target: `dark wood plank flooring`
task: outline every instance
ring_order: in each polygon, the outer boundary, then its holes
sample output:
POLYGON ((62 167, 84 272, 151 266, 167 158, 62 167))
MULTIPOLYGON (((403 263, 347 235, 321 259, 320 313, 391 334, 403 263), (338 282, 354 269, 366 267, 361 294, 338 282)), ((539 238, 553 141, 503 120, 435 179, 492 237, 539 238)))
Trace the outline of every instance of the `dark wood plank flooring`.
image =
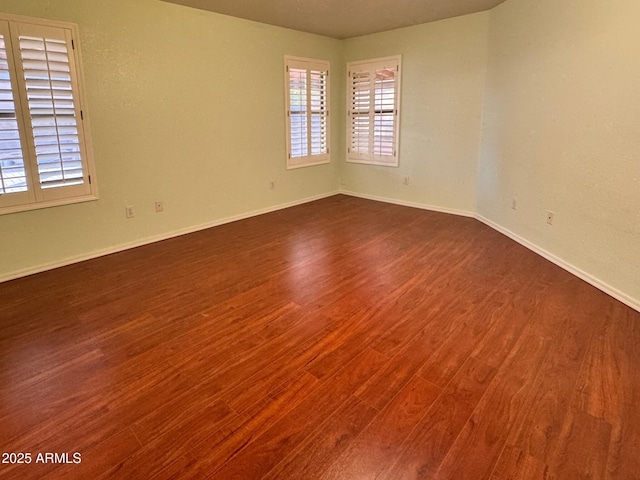
POLYGON ((436 479, 440 480, 575 479, 640 479, 640 314, 473 219, 418 210, 337 195, 327 199, 24 278, 0 284, 0 451, 32 453, 32 464, 0 464, 2 479, 312 479, 436 479), (35 463, 37 453, 81 453, 80 464, 35 463))

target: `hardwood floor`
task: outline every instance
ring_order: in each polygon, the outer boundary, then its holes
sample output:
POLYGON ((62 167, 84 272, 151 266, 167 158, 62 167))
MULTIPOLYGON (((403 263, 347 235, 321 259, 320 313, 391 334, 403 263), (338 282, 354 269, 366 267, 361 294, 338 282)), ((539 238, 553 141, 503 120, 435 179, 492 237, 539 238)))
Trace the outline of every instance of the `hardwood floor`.
POLYGON ((0 284, 0 451, 32 454, 32 464, 0 464, 0 479, 41 479, 340 479, 526 480, 531 479, 640 479, 640 312, 639 314, 475 220, 335 195, 327 199, 21 279, 0 284), (81 453, 80 464, 36 463, 37 453, 81 453))

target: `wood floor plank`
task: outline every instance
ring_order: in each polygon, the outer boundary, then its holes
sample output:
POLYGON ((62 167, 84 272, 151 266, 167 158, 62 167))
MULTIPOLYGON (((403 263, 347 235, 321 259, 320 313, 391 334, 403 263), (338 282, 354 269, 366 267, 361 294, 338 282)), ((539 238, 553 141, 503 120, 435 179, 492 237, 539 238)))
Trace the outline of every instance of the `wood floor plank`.
POLYGON ((328 328, 305 342, 300 342, 300 345, 291 349, 280 357, 275 358, 267 365, 252 376, 246 376, 243 382, 228 388, 221 396, 236 412, 241 413, 254 404, 258 400, 275 393, 289 378, 302 369, 315 358, 331 346, 340 334, 338 330, 328 328))
POLYGON ((349 363, 327 384, 315 394, 308 397, 283 419, 274 424, 271 428, 229 461, 210 478, 213 479, 235 479, 260 478, 265 475, 281 461, 301 442, 315 431, 328 416, 338 408, 387 361, 385 357, 369 348, 349 363))
MULTIPOLYGON (((113 465, 125 460, 139 450, 141 446, 139 442, 131 430, 128 428, 102 442, 82 454, 81 462, 77 464, 63 464, 57 468, 53 468, 50 472, 41 478, 49 480, 66 479, 77 479, 96 478, 108 471, 113 465)), ((29 473, 36 474, 36 470, 34 469, 29 473)))
POLYGON ((490 480, 554 480, 554 476, 550 472, 549 467, 539 460, 512 446, 508 445, 503 451, 492 476, 490 480))
POLYGON ((557 448, 549 453, 546 458, 546 462, 558 478, 593 479, 604 479, 606 471, 611 434, 611 425, 605 421, 591 416, 583 412, 570 411, 566 417, 560 433, 557 448))
MULTIPOLYGON (((540 368, 537 382, 533 390, 535 394, 530 407, 522 416, 522 420, 511 431, 508 442, 516 445, 523 451, 549 465, 549 457, 557 452, 563 439, 562 431, 568 418, 574 418, 569 407, 576 388, 580 371, 585 359, 587 348, 605 313, 605 305, 599 310, 599 305, 591 303, 591 286, 576 283, 574 291, 569 290, 578 301, 578 305, 571 308, 571 315, 566 315, 555 336, 551 340, 554 346, 540 368)), ((567 305, 563 301, 560 305, 567 305)))
POLYGON ((640 359, 640 345, 637 341, 640 325, 637 321, 636 312, 612 300, 607 320, 594 337, 583 364, 573 401, 574 408, 593 417, 605 420, 611 427, 611 435, 606 475, 606 479, 623 478, 632 478, 640 469, 640 458, 631 452, 640 450, 640 413, 637 408, 640 397, 637 387, 640 383, 640 370, 634 367, 640 359))
POLYGON ((418 376, 413 376, 396 396, 365 429, 342 455, 322 475, 323 480, 349 480, 357 478, 377 478, 380 473, 391 467, 400 454, 403 444, 415 427, 425 415, 433 403, 441 393, 441 389, 418 376))
POLYGON ((180 397, 167 403, 163 408, 155 409, 146 416, 135 422, 131 428, 137 439, 145 445, 150 443, 160 436, 170 435, 191 418, 207 411, 207 421, 218 424, 228 419, 231 420, 237 416, 227 404, 220 400, 211 400, 211 397, 204 392, 195 392, 186 406, 185 399, 180 397))
POLYGON ((497 370, 475 359, 469 358, 457 375, 437 399, 409 437, 405 443, 404 449, 395 465, 390 470, 389 478, 398 479, 431 479, 435 473, 493 379, 497 370))
POLYGON ((477 344, 471 354, 475 358, 477 358, 494 367, 498 368, 502 365, 520 337, 527 324, 525 315, 521 315, 523 303, 530 302, 532 303, 536 296, 530 295, 516 305, 512 299, 507 300, 503 307, 491 313, 491 317, 496 317, 496 321, 489 321, 490 325, 486 334, 477 344), (509 318, 512 320, 508 322, 503 321, 502 318, 509 318))
POLYGON ((191 451, 219 429, 221 425, 229 421, 236 415, 229 408, 216 402, 195 412, 176 417, 160 430, 158 435, 144 438, 142 447, 137 450, 134 454, 116 464, 109 470, 102 475, 106 478, 150 478, 155 475, 163 474, 178 473, 185 470, 189 462, 191 451))
MULTIPOLYGON (((572 325, 570 313, 574 306, 562 300, 571 294, 562 289, 556 291, 557 301, 544 302, 552 293, 547 283, 543 282, 538 289, 532 291, 539 314, 537 323, 528 325, 499 371, 494 382, 458 438, 437 472, 435 479, 445 479, 473 475, 478 479, 489 478, 499 458, 500 453, 510 438, 528 438, 525 433, 523 437, 520 432, 532 432, 528 425, 540 419, 532 415, 532 409, 542 406, 535 403, 537 396, 555 390, 545 388, 545 377, 542 371, 544 364, 552 371, 554 367, 553 360, 547 361, 549 356, 557 359, 553 346, 553 340, 561 342, 569 352, 574 338, 569 336, 563 344, 562 335, 558 335, 558 328, 572 325), (477 454, 472 456, 467 453, 472 444, 477 454)), ((556 277, 555 285, 569 285, 575 292, 583 285, 575 282, 563 272, 552 268, 550 273, 556 277)), ((579 357, 572 357, 571 365, 575 368, 580 362, 579 357)), ((555 415, 562 415, 564 410, 552 410, 555 415)))
MULTIPOLYGON (((201 354, 201 365, 197 365, 193 368, 189 367, 183 372, 206 384, 208 389, 222 395, 225 390, 234 386, 241 382, 243 378, 237 375, 238 370, 242 371, 245 377, 250 377, 266 367, 275 358, 285 355, 301 343, 305 343, 319 335, 323 335, 330 323, 321 317, 317 317, 314 321, 300 324, 272 340, 262 343, 243 352, 233 361, 221 360, 219 369, 211 370, 209 355, 201 354)), ((205 347, 204 351, 209 352, 205 347)))
POLYGON ((318 380, 310 374, 303 371, 295 375, 288 381, 286 386, 275 395, 262 398, 250 408, 232 421, 224 425, 216 432, 190 451, 189 455, 192 465, 196 468, 196 472, 206 472, 210 474, 216 471, 273 426, 312 394, 316 394, 320 388, 318 380))
POLYGON ((526 412, 527 401, 532 395, 532 390, 538 373, 538 369, 549 351, 548 338, 542 337, 531 327, 527 327, 484 395, 460 434, 447 453, 433 479, 466 478, 472 476, 479 479, 487 478, 491 473, 506 442, 511 426, 526 412))
MULTIPOLYGON (((427 320, 435 317, 448 315, 448 311, 455 307, 458 300, 477 290, 477 285, 471 281, 467 282, 463 266, 468 262, 453 263, 447 260, 446 252, 440 252, 436 250, 428 254, 421 252, 423 257, 431 259, 426 265, 408 280, 402 291, 402 295, 397 303, 390 305, 388 313, 393 321, 382 337, 374 343, 374 347, 379 351, 388 355, 396 351, 404 345, 408 339, 421 330, 422 324, 414 321, 415 316, 420 316, 427 320)), ((471 241, 464 255, 476 258, 480 253, 471 241)))
POLYGON ((339 195, 0 284, 0 450, 7 452, 80 452, 83 464, 0 464, 0 479, 74 478, 192 479, 319 478, 326 480, 364 478, 428 478, 432 480, 580 479, 631 480, 640 469, 640 312, 632 310, 475 219, 339 195))
POLYGON ((352 443, 354 439, 371 420, 377 412, 375 409, 363 404, 357 397, 352 396, 332 415, 320 427, 314 434, 301 443, 282 461, 266 475, 262 478, 266 480, 303 478, 308 480, 317 479, 346 448, 352 443))
POLYGON ((428 327, 415 336, 412 341, 408 342, 407 346, 391 358, 388 363, 369 380, 357 393, 358 397, 378 410, 382 410, 415 374, 436 349, 439 344, 441 337, 434 335, 428 327))
POLYGON ((461 300, 454 311, 450 311, 447 316, 449 322, 459 326, 442 341, 439 347, 424 363, 418 372, 423 378, 443 388, 448 384, 474 350, 483 339, 492 326, 490 313, 504 308, 504 300, 494 295, 484 295, 485 299, 480 306, 473 301, 461 300))
POLYGON ((320 379, 325 379, 333 375, 347 363, 357 356, 362 352, 366 350, 381 329, 379 326, 370 327, 370 321, 375 312, 364 307, 352 316, 344 318, 342 328, 339 328, 340 336, 337 341, 330 345, 306 365, 305 369, 320 379))

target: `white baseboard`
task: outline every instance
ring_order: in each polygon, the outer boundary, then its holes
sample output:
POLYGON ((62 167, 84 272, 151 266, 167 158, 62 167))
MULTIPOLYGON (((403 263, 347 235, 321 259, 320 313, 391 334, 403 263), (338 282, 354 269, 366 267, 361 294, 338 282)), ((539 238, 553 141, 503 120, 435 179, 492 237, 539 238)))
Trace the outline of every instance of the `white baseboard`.
POLYGON ((557 256, 547 251, 518 235, 488 219, 476 213, 475 218, 495 230, 503 234, 532 251, 586 282, 635 310, 640 312, 640 301, 618 290, 588 273, 569 263, 557 256))
POLYGON ((415 208, 437 212, 450 214, 467 217, 474 218, 476 215, 472 212, 462 210, 458 210, 445 207, 424 204, 420 203, 412 202, 390 198, 371 195, 345 190, 340 190, 338 193, 350 196, 387 203, 415 208))
POLYGON ((333 196, 339 193, 338 191, 332 191, 327 193, 314 196, 249 212, 178 230, 126 243, 103 249, 93 251, 88 253, 66 258, 62 260, 48 263, 0 275, 0 283, 22 277, 46 271, 84 261, 165 240, 229 223, 272 212, 303 204, 333 196))

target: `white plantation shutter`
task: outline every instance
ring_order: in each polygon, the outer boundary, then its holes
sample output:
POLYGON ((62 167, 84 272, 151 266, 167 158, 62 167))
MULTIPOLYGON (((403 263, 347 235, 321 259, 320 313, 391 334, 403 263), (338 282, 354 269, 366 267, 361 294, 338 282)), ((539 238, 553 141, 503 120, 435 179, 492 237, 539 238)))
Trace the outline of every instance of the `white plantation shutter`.
POLYGON ((5 194, 0 199, 0 213, 94 199, 96 191, 91 178, 93 168, 85 136, 84 114, 81 107, 80 77, 73 38, 74 26, 20 17, 12 17, 6 22, 0 22, 3 39, 0 50, 0 149, 1 167, 0 184, 5 194), (18 199, 17 192, 27 192, 29 198, 18 199), (4 208, 17 205, 21 208, 4 208))
POLYGON ((392 166, 398 166, 399 111, 400 85, 400 56, 386 58, 348 64, 348 124, 347 161, 392 166))
POLYGON ((30 118, 36 153, 40 183, 43 188, 51 188, 68 184, 75 185, 84 183, 82 160, 77 125, 67 48, 66 42, 54 39, 20 36, 20 49, 22 57, 30 118))
POLYGON ((329 73, 329 62, 291 57, 285 57, 285 87, 287 130, 287 168, 294 168, 319 164, 329 162, 329 89, 328 79, 329 73))
POLYGON ((78 126, 81 114, 77 94, 77 87, 72 74, 74 70, 71 37, 71 31, 60 28, 20 24, 18 28, 18 40, 22 66, 22 75, 28 115, 32 133, 32 146, 37 165, 38 180, 42 198, 56 198, 62 196, 88 194, 90 190, 86 169, 83 160, 87 156, 83 150, 82 133, 78 126), (57 193, 54 189, 61 189, 57 193))

